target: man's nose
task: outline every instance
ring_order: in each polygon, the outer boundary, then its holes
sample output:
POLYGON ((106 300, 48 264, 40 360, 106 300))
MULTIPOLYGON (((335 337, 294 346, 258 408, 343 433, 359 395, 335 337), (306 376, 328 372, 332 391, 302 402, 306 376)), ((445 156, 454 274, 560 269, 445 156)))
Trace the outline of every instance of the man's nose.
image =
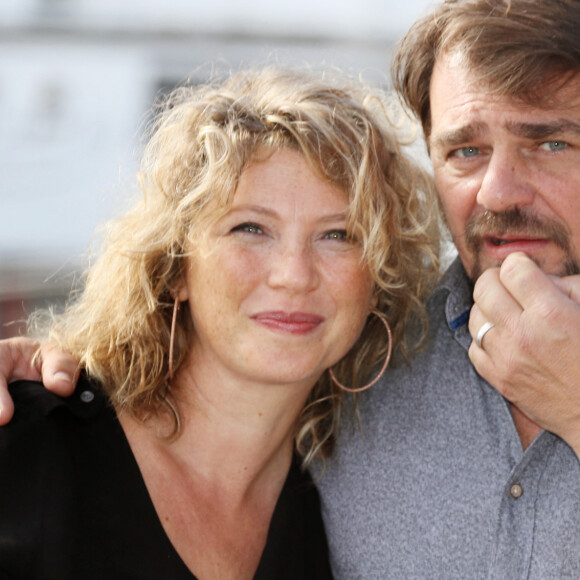
POLYGON ((530 178, 530 169, 525 160, 515 153, 498 152, 493 151, 477 196, 477 202, 486 209, 497 213, 513 207, 520 207, 532 204, 535 196, 535 189, 530 178))

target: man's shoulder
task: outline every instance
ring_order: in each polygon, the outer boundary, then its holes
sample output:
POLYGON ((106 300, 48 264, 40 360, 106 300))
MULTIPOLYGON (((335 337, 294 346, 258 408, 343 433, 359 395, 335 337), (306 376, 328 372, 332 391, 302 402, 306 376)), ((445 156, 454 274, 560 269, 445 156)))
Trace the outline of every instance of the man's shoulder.
POLYGON ((466 356, 467 348, 471 341, 468 330, 469 316, 472 304, 469 282, 460 261, 456 260, 449 267, 426 303, 428 319, 428 335, 421 349, 406 361, 390 366, 384 376, 375 387, 365 394, 359 404, 366 414, 378 413, 378 420, 385 408, 393 404, 392 397, 398 398, 405 404, 415 404, 415 398, 423 398, 426 389, 436 391, 437 385, 446 385, 456 377, 458 367, 465 369, 471 368, 466 356))

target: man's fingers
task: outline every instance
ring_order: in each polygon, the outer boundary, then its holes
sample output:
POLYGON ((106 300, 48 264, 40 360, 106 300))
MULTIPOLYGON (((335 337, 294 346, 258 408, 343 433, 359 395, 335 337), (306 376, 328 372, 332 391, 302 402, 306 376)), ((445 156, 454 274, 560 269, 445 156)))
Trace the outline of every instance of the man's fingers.
POLYGON ((500 278, 500 270, 496 268, 490 268, 484 272, 476 282, 473 293, 475 312, 473 309, 469 328, 473 338, 475 339, 480 328, 486 322, 490 322, 496 327, 502 327, 513 328, 519 321, 522 311, 522 307, 502 282, 500 278))
POLYGON ((14 409, 13 403, 8 391, 8 382, 22 379, 29 380, 40 380, 40 375, 37 369, 31 364, 39 345, 38 341, 28 338, 19 338, 6 339, 0 341, 0 426, 9 422, 13 415, 14 409))
POLYGON ((0 340, 0 425, 6 425, 11 419, 14 412, 14 406, 8 390, 8 383, 19 380, 42 381, 48 390, 62 396, 67 396, 73 393, 78 379, 79 369, 77 361, 70 356, 46 344, 40 345, 38 341, 29 338, 19 337, 4 340, 0 340))
POLYGON ((7 383, 4 379, 0 378, 0 425, 6 425, 11 419, 13 415, 14 411, 14 407, 13 402, 8 392, 8 388, 7 383))
POLYGON ((43 342, 40 349, 40 355, 36 364, 42 377, 42 381, 47 389, 61 396, 70 396, 74 391, 79 373, 79 369, 77 361, 67 354, 43 342))
POLYGON ((562 293, 566 295, 570 299, 580 305, 580 275, 574 275, 576 276, 558 277, 551 277, 552 282, 560 289, 562 293))
POLYGON ((580 301, 580 281, 573 279, 577 277, 568 278, 568 282, 557 282, 557 277, 546 275, 536 263, 523 253, 516 252, 509 255, 502 264, 499 275, 502 283, 512 296, 520 305, 523 310, 534 310, 542 312, 560 308, 561 292, 566 294, 571 298, 574 293, 578 301, 580 301), (555 286, 562 291, 558 293, 554 287, 555 286))

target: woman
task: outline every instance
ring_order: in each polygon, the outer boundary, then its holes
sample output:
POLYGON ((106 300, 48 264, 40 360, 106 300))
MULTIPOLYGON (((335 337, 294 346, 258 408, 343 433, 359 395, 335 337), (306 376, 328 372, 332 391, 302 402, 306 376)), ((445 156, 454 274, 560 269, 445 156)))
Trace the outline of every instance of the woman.
POLYGON ((321 578, 330 577, 316 495, 304 468, 331 452, 344 389, 360 389, 376 380, 374 366, 385 368, 393 342, 403 356, 413 345, 404 341, 409 324, 422 318, 421 302, 436 275, 431 182, 402 156, 382 100, 367 88, 325 80, 287 70, 269 69, 240 73, 220 83, 177 89, 162 106, 144 153, 140 181, 143 197, 129 213, 109 225, 102 254, 89 271, 84 289, 62 315, 49 322, 48 339, 80 360, 84 376, 73 400, 59 399, 32 382, 12 388, 16 409, 15 420, 0 432, 0 502, 0 572, 16 578, 321 578))

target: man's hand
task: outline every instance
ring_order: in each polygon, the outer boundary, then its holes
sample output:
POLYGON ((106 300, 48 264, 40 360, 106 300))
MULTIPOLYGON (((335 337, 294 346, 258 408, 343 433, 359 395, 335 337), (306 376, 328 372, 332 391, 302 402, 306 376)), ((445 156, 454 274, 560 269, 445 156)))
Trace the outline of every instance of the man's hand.
POLYGON ((20 379, 42 381, 46 388, 62 396, 67 396, 73 393, 78 377, 78 364, 72 357, 46 344, 42 344, 30 338, 13 338, 11 339, 0 340, 0 425, 7 424, 13 416, 14 408, 13 403, 8 392, 8 383, 20 379), (34 357, 40 346, 40 350, 36 360, 34 357))
POLYGON ((469 356, 477 371, 504 396, 530 419, 545 429, 557 434, 569 444, 580 459, 580 276, 557 278, 544 274, 535 263, 522 253, 513 253, 505 260, 501 267, 488 270, 481 275, 474 288, 474 305, 470 317, 469 328, 474 340, 469 350, 469 356), (476 344, 475 336, 487 320, 494 325, 482 339, 481 347, 476 344))

